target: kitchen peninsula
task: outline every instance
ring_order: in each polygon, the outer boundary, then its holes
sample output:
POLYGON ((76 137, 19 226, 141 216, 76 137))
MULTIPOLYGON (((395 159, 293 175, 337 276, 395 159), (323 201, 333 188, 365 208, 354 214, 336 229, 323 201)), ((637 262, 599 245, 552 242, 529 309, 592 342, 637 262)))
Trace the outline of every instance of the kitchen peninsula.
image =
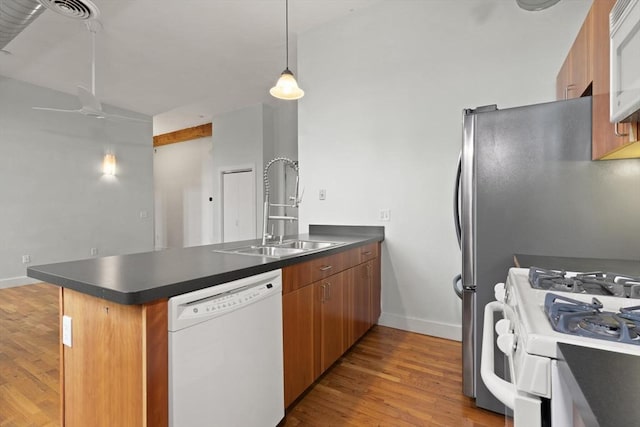
POLYGON ((336 246, 288 257, 277 258, 218 252, 256 243, 248 241, 98 258, 37 266, 28 269, 28 276, 59 286, 60 316, 72 318, 72 347, 60 344, 61 368, 61 426, 168 426, 168 363, 167 302, 170 297, 282 268, 283 286, 283 324, 285 405, 289 404, 378 320, 380 313, 380 245, 384 238, 384 227, 310 225, 309 234, 295 237, 303 240, 337 242, 336 246), (336 298, 326 299, 316 291, 322 282, 329 279, 336 283, 336 298))

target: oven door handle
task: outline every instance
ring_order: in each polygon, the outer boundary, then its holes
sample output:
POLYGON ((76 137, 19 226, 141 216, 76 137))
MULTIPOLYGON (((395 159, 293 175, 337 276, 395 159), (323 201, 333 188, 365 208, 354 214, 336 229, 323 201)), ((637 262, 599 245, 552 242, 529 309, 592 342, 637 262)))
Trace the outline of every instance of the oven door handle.
POLYGON ((484 311, 484 321, 482 345, 481 360, 481 377, 485 385, 494 396, 506 406, 513 410, 515 406, 517 391, 514 385, 504 380, 495 374, 494 365, 494 323, 493 321, 495 312, 502 312, 504 306, 502 302, 494 301, 486 305, 484 311))

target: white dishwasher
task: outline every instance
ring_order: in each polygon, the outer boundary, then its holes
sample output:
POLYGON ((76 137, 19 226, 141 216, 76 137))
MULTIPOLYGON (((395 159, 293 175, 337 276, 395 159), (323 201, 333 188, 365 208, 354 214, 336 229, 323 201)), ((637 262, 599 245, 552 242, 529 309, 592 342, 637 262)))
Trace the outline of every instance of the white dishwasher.
POLYGON ((276 426, 284 416, 282 325, 282 286, 281 271, 277 270, 169 298, 169 418, 171 427, 213 426, 266 427, 276 426))

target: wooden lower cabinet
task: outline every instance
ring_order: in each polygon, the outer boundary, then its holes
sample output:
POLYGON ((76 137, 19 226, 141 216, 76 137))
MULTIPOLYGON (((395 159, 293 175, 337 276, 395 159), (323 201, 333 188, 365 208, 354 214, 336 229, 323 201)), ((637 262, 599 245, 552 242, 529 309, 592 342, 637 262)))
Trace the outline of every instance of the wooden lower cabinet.
POLYGON ((371 325, 377 324, 381 315, 381 261, 380 256, 372 261, 372 268, 371 311, 371 325))
POLYGON ((348 338, 348 342, 352 343, 356 341, 366 333, 372 324, 372 315, 371 317, 372 307, 371 301, 372 295, 372 261, 354 267, 351 272, 351 279, 349 285, 349 307, 350 311, 348 329, 349 333, 348 338))
POLYGON ((61 426, 67 427, 84 426, 103 427, 122 426, 143 427, 168 426, 168 384, 167 299, 143 305, 122 305, 67 289, 60 289, 60 314, 72 317, 72 347, 61 346, 61 426))
POLYGON ((283 295, 283 336, 287 338, 283 341, 284 349, 284 396, 285 406, 289 406, 303 391, 313 383, 317 375, 315 350, 320 344, 315 342, 318 335, 315 331, 317 326, 315 311, 317 306, 316 302, 315 290, 314 286, 307 286, 283 295))
MULTIPOLYGON (((379 256, 356 265, 363 258, 351 256, 360 252, 360 248, 347 252, 343 255, 344 259, 352 259, 355 265, 346 264, 345 269, 315 282, 301 286, 295 283, 285 287, 283 298, 284 385, 284 395, 285 407, 289 407, 315 380, 344 354, 346 350, 350 347, 376 323, 380 314, 380 261, 379 256)), ((300 268, 304 271, 310 268, 302 264, 288 267, 283 271, 283 277, 301 277, 296 271, 285 272, 287 268, 293 270, 300 268)), ((377 243, 375 255, 379 253, 377 243)), ((316 260, 315 264, 323 264, 316 260)))
POLYGON ((320 301, 319 319, 320 327, 320 373, 322 373, 332 365, 347 349, 346 342, 346 315, 345 317, 346 306, 345 301, 347 296, 348 284, 346 278, 349 271, 336 274, 313 285, 317 296, 316 298, 320 301))

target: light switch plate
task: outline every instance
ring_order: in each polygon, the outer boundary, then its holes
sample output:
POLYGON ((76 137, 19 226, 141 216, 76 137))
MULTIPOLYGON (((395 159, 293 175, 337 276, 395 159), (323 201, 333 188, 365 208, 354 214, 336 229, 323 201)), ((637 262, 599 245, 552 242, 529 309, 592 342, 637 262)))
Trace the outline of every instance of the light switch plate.
POLYGON ((68 347, 72 347, 72 317, 65 315, 63 315, 62 320, 62 343, 68 347))

